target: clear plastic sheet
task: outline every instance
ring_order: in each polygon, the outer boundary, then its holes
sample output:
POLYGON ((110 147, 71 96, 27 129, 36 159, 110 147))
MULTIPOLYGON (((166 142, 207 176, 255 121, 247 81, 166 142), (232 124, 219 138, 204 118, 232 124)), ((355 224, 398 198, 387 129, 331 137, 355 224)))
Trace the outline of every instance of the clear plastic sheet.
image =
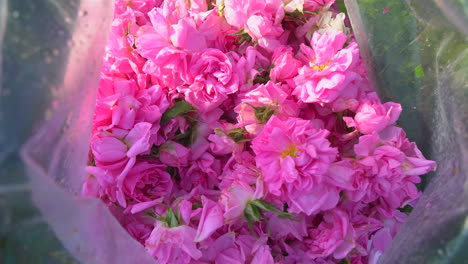
MULTIPOLYGON (((113 0, 0 0, 0 41, 2 65, 0 78, 0 234, 16 230, 37 230, 37 222, 47 224, 71 256, 44 263, 72 263, 76 260, 82 263, 154 263, 141 245, 130 237, 99 200, 80 198, 79 193, 88 151, 91 121, 102 55, 112 14, 113 0), (26 218, 28 226, 13 223, 26 218), (29 183, 24 182, 24 174, 29 174, 29 183), (30 196, 34 206, 28 207, 30 196), (19 158, 20 148, 23 163, 19 158)), ((466 13, 468 9, 466 1, 422 0, 405 1, 385 0, 346 0, 352 24, 375 85, 384 99, 402 103, 405 110, 400 123, 428 157, 438 161, 439 170, 429 177, 430 181, 419 203, 389 249, 381 259, 381 263, 466 263, 468 227, 467 212, 468 201, 467 160, 468 87, 466 79, 468 60, 466 13)), ((0 238, 0 262, 21 263, 17 260, 2 256, 2 242, 0 238)), ((44 242, 42 253, 59 248, 57 244, 44 242)), ((49 228, 45 228, 35 239, 51 237, 49 228)), ((31 239, 31 232, 16 233, 25 240, 31 239)))
MULTIPOLYGON (((9 178, 1 186, 5 193, 30 194, 34 204, 39 210, 42 216, 36 216, 38 221, 45 220, 66 249, 74 258, 82 263, 154 263, 153 259, 139 243, 131 238, 105 206, 98 199, 84 199, 79 196, 87 157, 93 112, 102 57, 113 13, 113 0, 60 1, 56 0, 16 1, 5 1, 1 0, 1 11, 9 15, 2 17, 6 23, 5 46, 2 52, 4 56, 2 85, 0 111, 2 115, 1 121, 0 157, 2 177, 9 178), (29 184, 11 184, 23 172, 24 167, 29 177, 29 184), (17 162, 15 168, 6 168, 18 155, 19 150, 24 163, 17 162), (24 192, 19 193, 14 189, 23 186, 24 192)), ((5 204, 18 203, 15 195, 8 195, 5 204)), ((3 260, 18 263, 10 257, 6 256, 3 260)), ((11 228, 22 228, 11 223, 11 228)), ((24 243, 32 236, 26 236, 24 243)), ((20 202, 25 203, 27 198, 20 202)))
POLYGON ((403 226, 390 247, 381 259, 381 264, 412 263, 468 263, 468 85, 467 76, 468 70, 468 2, 461 0, 412 0, 402 1, 380 0, 346 0, 348 11, 361 51, 365 58, 374 83, 383 99, 401 102, 404 110, 399 123, 407 132, 409 137, 416 141, 427 157, 438 162, 438 169, 435 173, 425 176, 424 194, 410 216, 407 223, 403 226))

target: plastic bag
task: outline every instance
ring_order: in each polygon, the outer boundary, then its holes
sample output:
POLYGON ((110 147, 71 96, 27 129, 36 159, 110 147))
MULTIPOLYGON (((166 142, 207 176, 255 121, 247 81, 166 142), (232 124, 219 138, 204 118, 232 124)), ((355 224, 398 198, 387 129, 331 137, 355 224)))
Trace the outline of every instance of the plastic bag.
MULTIPOLYGON (((112 14, 113 0, 60 0, 10 1, 6 10, 6 0, 0 0, 0 12, 1 16, 0 27, 6 29, 3 53, 3 78, 0 90, 0 173, 21 175, 23 166, 28 170, 33 201, 64 246, 81 263, 154 263, 142 246, 131 238, 99 200, 80 198, 79 193, 87 157, 92 114, 102 55, 112 14), (11 163, 21 145, 24 164, 17 161, 11 163), (48 19, 43 22, 33 19, 47 15, 48 19)), ((428 158, 437 159, 439 168, 410 218, 383 257, 381 263, 435 263, 444 262, 463 263, 464 256, 457 254, 466 242, 466 218, 468 201, 467 164, 467 147, 466 106, 467 89, 465 77, 467 64, 466 27, 461 27, 446 16, 443 7, 435 4, 449 5, 443 1, 414 0, 409 2, 386 0, 346 0, 353 26, 377 88, 383 98, 402 103, 405 109, 401 123, 412 140, 416 140, 428 158)))
POLYGON ((410 263, 467 263, 468 233, 468 95, 467 75, 468 71, 468 1, 424 0, 392 1, 388 0, 351 0, 346 2, 349 14, 361 51, 365 58, 376 88, 384 100, 391 100, 402 104, 403 110, 399 123, 407 132, 410 139, 416 141, 426 157, 437 161, 438 169, 434 174, 428 175, 422 188, 429 182, 420 201, 414 209, 406 224, 402 227, 389 248, 381 259, 381 264, 410 263))
MULTIPOLYGON (((0 161, 3 167, 25 141, 21 153, 25 164, 18 163, 17 168, 25 167, 29 175, 32 199, 44 218, 69 252, 81 263, 154 263, 153 259, 138 242, 131 238, 105 206, 98 199, 84 199, 79 196, 89 145, 90 131, 102 57, 113 13, 113 0, 49 1, 40 1, 0 1, 1 11, 9 16, 2 16, 3 21, 2 26, 6 27, 4 61, 9 62, 3 67, 4 85, 2 84, 1 110, 2 116, 1 122, 0 161), (47 22, 32 21, 32 17, 47 22)), ((23 173, 19 170, 2 170, 2 173, 23 173)), ((4 185, 5 190, 12 185, 4 185)), ((6 201, 13 203, 13 199, 6 201)))

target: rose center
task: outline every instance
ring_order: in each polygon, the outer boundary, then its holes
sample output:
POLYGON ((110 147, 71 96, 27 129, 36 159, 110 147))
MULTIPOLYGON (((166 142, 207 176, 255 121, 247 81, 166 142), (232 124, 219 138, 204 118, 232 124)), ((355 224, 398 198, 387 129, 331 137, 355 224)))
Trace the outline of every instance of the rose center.
POLYGON ((312 66, 312 69, 315 70, 322 71, 328 67, 329 66, 329 62, 326 62, 326 63, 318 65, 316 65, 312 66))
POLYGON ((296 157, 300 154, 297 153, 301 151, 293 144, 290 144, 288 148, 287 149, 282 151, 281 154, 281 158, 284 158, 288 156, 295 157, 296 157))

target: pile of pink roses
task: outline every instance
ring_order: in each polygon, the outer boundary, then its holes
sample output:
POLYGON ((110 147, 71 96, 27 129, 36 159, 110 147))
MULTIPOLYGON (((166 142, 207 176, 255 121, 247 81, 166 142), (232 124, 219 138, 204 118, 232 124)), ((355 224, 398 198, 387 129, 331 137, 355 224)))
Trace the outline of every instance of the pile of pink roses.
POLYGON ((392 102, 382 103, 370 85, 366 71, 346 18, 333 0, 115 0, 115 14, 102 69, 94 119, 87 174, 83 187, 83 195, 100 198, 135 239, 142 243, 158 263, 260 263, 376 263, 407 216, 407 212, 420 195, 415 185, 423 174, 435 169, 435 163, 425 159, 415 144, 408 140, 404 131, 395 124, 402 110, 400 105, 392 102))

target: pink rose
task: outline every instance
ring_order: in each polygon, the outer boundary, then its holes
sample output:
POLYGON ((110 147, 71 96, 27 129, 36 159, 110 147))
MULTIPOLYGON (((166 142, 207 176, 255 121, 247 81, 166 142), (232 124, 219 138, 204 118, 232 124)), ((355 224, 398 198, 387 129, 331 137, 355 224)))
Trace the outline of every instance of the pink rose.
POLYGON ((182 188, 188 191, 192 190, 195 186, 199 186, 207 189, 211 189, 218 184, 218 176, 220 173, 220 160, 216 159, 211 155, 207 152, 205 152, 196 160, 192 162, 190 167, 180 169, 181 182, 180 185, 182 188))
POLYGON ((257 248, 254 255, 253 256, 251 263, 274 264, 275 262, 272 256, 270 248, 268 245, 262 245, 257 248))
POLYGON ((288 46, 283 46, 277 49, 276 49, 272 57, 272 63, 273 67, 270 72, 270 77, 273 82, 286 81, 290 79, 295 77, 298 73, 298 69, 303 65, 299 60, 295 59, 293 55, 292 48, 288 46))
POLYGON ((309 230, 309 235, 311 239, 306 242, 308 249, 307 253, 311 258, 324 257, 332 255, 337 259, 345 258, 348 253, 354 248, 354 231, 353 227, 349 221, 347 214, 343 211, 339 209, 334 209, 323 214, 323 219, 318 226, 309 230))
POLYGON ((137 162, 133 168, 129 172, 124 181, 124 186, 126 195, 139 202, 151 201, 170 194, 172 190, 173 184, 171 177, 165 170, 167 167, 161 164, 156 164, 145 161, 141 162, 137 162))
POLYGON ((260 133, 264 126, 273 115, 283 118, 290 116, 296 116, 298 113, 298 108, 295 102, 289 98, 288 94, 280 86, 270 81, 265 84, 260 85, 246 94, 241 100, 241 103, 234 109, 238 114, 238 122, 244 127, 246 131, 253 135, 260 133))
POLYGON ((159 50, 155 56, 149 57, 144 66, 142 70, 151 76, 154 84, 158 84, 165 87, 169 87, 173 89, 184 84, 187 78, 188 66, 190 58, 190 54, 186 51, 170 46, 163 48, 159 50))
POLYGON ((217 203, 203 196, 202 199, 202 204, 203 208, 202 213, 195 237, 195 242, 200 242, 206 239, 214 232, 224 224, 223 210, 217 203))
POLYGON ((217 107, 227 99, 227 95, 234 93, 238 90, 238 78, 233 71, 233 64, 226 54, 216 49, 208 49, 202 52, 194 54, 192 58, 190 67, 188 70, 189 81, 189 86, 185 88, 181 86, 180 91, 184 93, 187 101, 195 106, 200 112, 207 112, 217 107))
POLYGON ((240 182, 251 185, 256 183, 260 174, 260 170, 256 167, 255 162, 255 158, 253 154, 247 151, 244 151, 235 156, 231 157, 227 162, 220 177, 222 180, 219 186, 220 189, 227 189, 235 183, 240 182))
POLYGON ((256 13, 255 15, 250 16, 246 22, 245 29, 248 34, 252 37, 252 40, 258 42, 259 46, 264 48, 272 53, 277 47, 279 47, 281 43, 278 38, 284 31, 280 22, 284 15, 284 11, 281 7, 278 11, 283 11, 278 14, 271 14, 265 11, 256 13))
POLYGON ((320 8, 326 5, 330 5, 336 1, 337 0, 304 0, 304 9, 310 11, 315 11, 320 8))
POLYGON ((330 103, 337 98, 348 83, 357 78, 357 74, 348 70, 354 60, 358 60, 358 51, 357 44, 353 42, 342 50, 342 48, 347 39, 346 35, 340 32, 322 34, 314 33, 311 43, 312 49, 302 44, 301 47, 301 59, 306 65, 299 69, 299 74, 294 79, 296 85, 293 94, 297 96, 301 101, 306 102, 330 103))
POLYGON ((190 149, 189 149, 178 143, 173 141, 168 141, 159 147, 159 158, 161 162, 169 166, 174 167, 178 167, 187 166, 190 155, 190 149))
POLYGON ((207 48, 207 42, 202 32, 198 31, 196 28, 195 22, 191 19, 185 18, 178 21, 178 24, 172 26, 174 31, 171 36, 171 40, 175 47, 183 48, 188 50, 192 52, 199 52, 207 48))
POLYGON ((105 168, 113 168, 121 166, 123 162, 126 162, 127 158, 127 152, 128 148, 126 144, 118 139, 114 137, 110 136, 100 136, 92 139, 91 144, 91 149, 97 166, 105 168))
POLYGON ((210 263, 221 264, 241 264, 245 263, 245 255, 243 251, 236 245, 236 237, 233 232, 229 232, 224 234, 219 237, 209 245, 203 253, 203 260, 210 263))
POLYGON ((197 249, 196 243, 194 242, 196 231, 194 228, 184 225, 173 227, 167 227, 165 223, 157 222, 149 237, 145 242, 145 246, 151 255, 155 257, 158 263, 165 264, 170 264, 174 263, 187 264, 194 260, 198 259, 202 257, 201 251, 197 249))
POLYGON ((307 215, 312 215, 317 213, 323 211, 329 210, 335 208, 340 198, 339 189, 333 186, 326 184, 319 184, 310 190, 306 191, 297 191, 289 193, 288 198, 290 206, 289 212, 296 213, 304 213, 307 215))
POLYGON ((213 153, 217 155, 224 155, 232 153, 235 149, 237 149, 238 144, 235 142, 225 134, 223 132, 219 132, 214 134, 209 135, 208 139, 210 142, 210 148, 213 153))
POLYGON ((370 247, 369 251, 370 253, 369 260, 369 264, 377 264, 381 256, 389 246, 393 238, 388 228, 382 228, 374 234, 369 242, 370 247))
POLYGON ((280 195, 286 191, 291 192, 302 190, 310 190, 322 181, 322 175, 327 171, 330 164, 335 160, 337 153, 336 149, 330 147, 330 142, 326 139, 329 131, 315 128, 312 122, 296 118, 289 118, 282 120, 273 115, 265 126, 263 130, 252 142, 252 148, 256 155, 256 162, 258 167, 261 168, 265 183, 269 192, 275 195, 280 195))
POLYGON ((393 102, 389 102, 382 104, 375 99, 372 101, 362 102, 356 111, 354 118, 348 117, 344 117, 343 119, 346 123, 348 127, 355 127, 360 132, 364 134, 369 134, 375 132, 380 132, 385 128, 395 123, 399 117, 402 110, 401 105, 393 102))
MULTIPOLYGON (((224 0, 224 15, 226 19, 227 23, 233 26, 238 29, 243 28, 249 18, 254 14, 261 11, 265 8, 265 0, 224 0)), ((217 2, 222 2, 218 0, 217 2)))
POLYGON ((247 205, 250 201, 263 198, 263 184, 260 179, 257 182, 258 186, 257 189, 252 188, 251 186, 242 182, 236 182, 231 186, 227 189, 222 191, 221 198, 221 202, 225 207, 224 212, 225 210, 224 217, 227 222, 232 222, 242 218, 245 209, 247 205))

